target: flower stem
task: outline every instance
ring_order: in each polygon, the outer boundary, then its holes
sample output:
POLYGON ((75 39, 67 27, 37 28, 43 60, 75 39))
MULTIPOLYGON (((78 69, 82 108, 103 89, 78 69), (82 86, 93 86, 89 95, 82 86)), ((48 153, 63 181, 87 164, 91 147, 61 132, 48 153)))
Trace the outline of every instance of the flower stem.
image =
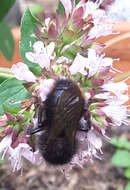
POLYGON ((7 79, 8 79, 13 77, 13 74, 12 74, 10 69, 6 68, 4 68, 0 67, 0 83, 7 79))
POLYGON ((105 44, 106 46, 103 48, 105 49, 111 46, 116 43, 118 43, 118 42, 128 38, 130 38, 130 32, 123 34, 110 40, 106 41, 105 44))
POLYGON ((123 74, 122 74, 118 76, 114 77, 114 81, 116 82, 124 79, 130 77, 130 72, 128 72, 123 74))

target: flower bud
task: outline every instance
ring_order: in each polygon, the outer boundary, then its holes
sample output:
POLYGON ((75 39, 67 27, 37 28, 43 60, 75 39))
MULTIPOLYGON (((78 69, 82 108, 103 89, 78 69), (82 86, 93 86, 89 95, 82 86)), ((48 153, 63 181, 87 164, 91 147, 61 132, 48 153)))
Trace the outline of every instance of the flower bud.
POLYGON ((5 136, 6 136, 12 133, 12 128, 13 127, 9 126, 5 129, 5 136))
POLYGON ((100 78, 97 78, 92 80, 92 84, 95 86, 102 86, 104 83, 104 79, 100 78))
POLYGON ((10 113, 6 112, 5 113, 5 114, 7 118, 8 121, 13 121, 14 119, 14 118, 10 113))

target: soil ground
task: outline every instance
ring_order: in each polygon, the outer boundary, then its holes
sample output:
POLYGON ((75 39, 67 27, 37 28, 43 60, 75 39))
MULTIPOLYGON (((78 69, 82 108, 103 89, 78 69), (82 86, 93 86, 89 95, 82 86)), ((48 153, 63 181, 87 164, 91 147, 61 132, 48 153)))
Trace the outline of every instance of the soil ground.
MULTIPOLYGON (((117 190, 120 186, 124 187, 126 185, 127 181, 124 176, 124 169, 115 167, 111 162, 111 158, 115 150, 115 148, 111 145, 108 142, 104 141, 103 150, 104 154, 102 156, 102 160, 94 159, 94 163, 87 163, 84 167, 84 169, 74 168, 70 173, 69 178, 67 178, 60 172, 55 169, 57 168, 46 168, 42 165, 38 167, 33 165, 26 161, 24 163, 24 168, 22 176, 19 172, 13 174, 9 164, 6 160, 5 163, 0 166, 0 188, 5 188, 1 190, 67 190, 100 190, 98 189, 105 190, 117 190)), ((118 129, 108 132, 108 136, 116 136, 120 137, 121 135, 126 136, 129 140, 130 136, 130 128, 123 126, 118 129)))

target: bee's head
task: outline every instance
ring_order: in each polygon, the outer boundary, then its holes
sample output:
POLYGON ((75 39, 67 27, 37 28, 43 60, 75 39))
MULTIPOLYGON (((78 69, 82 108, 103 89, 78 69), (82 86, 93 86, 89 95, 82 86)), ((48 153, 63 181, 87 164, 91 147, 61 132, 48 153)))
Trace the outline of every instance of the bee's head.
POLYGON ((45 160, 49 163, 55 165, 60 165, 65 164, 70 162, 72 158, 76 151, 76 145, 72 145, 67 139, 66 137, 60 137, 53 140, 49 140, 51 141, 47 142, 48 135, 44 133, 40 136, 39 141, 39 148, 42 155, 45 160))

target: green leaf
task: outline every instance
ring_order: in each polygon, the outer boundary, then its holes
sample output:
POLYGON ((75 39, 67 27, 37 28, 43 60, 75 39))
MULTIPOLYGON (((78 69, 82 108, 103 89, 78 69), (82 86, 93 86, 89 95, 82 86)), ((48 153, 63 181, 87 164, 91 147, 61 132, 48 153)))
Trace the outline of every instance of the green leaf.
POLYGON ((113 156, 112 158, 112 162, 114 165, 126 168, 130 167, 130 152, 129 152, 125 150, 117 150, 113 156))
POLYGON ((10 78, 14 77, 12 74, 10 69, 6 68, 4 68, 0 67, 0 84, 4 81, 10 78))
POLYGON ((20 107, 15 107, 17 108, 11 107, 9 107, 5 105, 3 105, 3 108, 4 112, 7 112, 11 114, 16 114, 20 111, 20 107))
POLYGON ((125 190, 130 190, 130 181, 129 181, 125 188, 125 190))
POLYGON ((116 190, 123 190, 123 187, 121 186, 116 190))
POLYGON ((6 23, 4 22, 0 22, 0 50, 6 58, 10 61, 11 61, 14 53, 14 42, 12 34, 10 29, 6 23))
POLYGON ((1 0, 0 3, 1 10, 0 11, 0 21, 3 19, 8 12, 11 7, 12 7, 15 2, 15 0, 1 0))
POLYGON ((76 5, 81 1, 79 0, 75 0, 76 5))
POLYGON ((127 73, 124 73, 115 77, 114 78, 114 82, 118 82, 118 81, 126 79, 128 77, 130 77, 130 72, 125 72, 127 73))
POLYGON ((125 175, 129 180, 130 178, 130 168, 127 168, 125 171, 125 175))
POLYGON ((115 146, 119 148, 123 148, 129 150, 130 150, 130 142, 129 142, 124 138, 112 138, 111 142, 110 143, 115 146))
POLYGON ((0 86, 0 115, 3 115, 4 113, 5 105, 6 107, 6 108, 10 109, 11 111, 11 109, 16 111, 17 109, 21 107, 21 104, 19 103, 14 104, 10 102, 16 102, 30 98, 30 94, 29 93, 24 87, 21 82, 14 78, 10 79, 9 79, 3 82, 0 86), (3 110, 3 106, 4 104, 4 108, 3 110))
POLYGON ((66 30, 62 35, 62 40, 65 45, 68 44, 69 44, 78 39, 80 36, 71 30, 66 30))
POLYGON ((74 59, 77 54, 77 50, 75 46, 72 46, 70 47, 64 51, 62 55, 68 58, 69 59, 74 60, 74 59))
POLYGON ((32 16, 33 15, 35 15, 41 12, 42 10, 41 4, 40 6, 39 4, 34 4, 31 9, 32 16))
POLYGON ((2 158, 2 154, 0 154, 0 163, 1 164, 5 163, 4 162, 4 160, 1 160, 2 158))
POLYGON ((58 9, 58 10, 63 17, 64 15, 64 7, 60 1, 59 0, 58 9))
POLYGON ((33 51, 33 49, 34 48, 30 47, 30 41, 33 45, 34 42, 38 40, 33 34, 37 31, 36 23, 42 25, 42 23, 37 19, 33 16, 32 15, 29 9, 27 9, 22 19, 21 28, 21 33, 20 48, 20 52, 23 59, 26 64, 28 64, 29 67, 32 72, 37 75, 41 73, 42 69, 38 64, 33 63, 26 59, 25 54, 27 52, 33 51))

